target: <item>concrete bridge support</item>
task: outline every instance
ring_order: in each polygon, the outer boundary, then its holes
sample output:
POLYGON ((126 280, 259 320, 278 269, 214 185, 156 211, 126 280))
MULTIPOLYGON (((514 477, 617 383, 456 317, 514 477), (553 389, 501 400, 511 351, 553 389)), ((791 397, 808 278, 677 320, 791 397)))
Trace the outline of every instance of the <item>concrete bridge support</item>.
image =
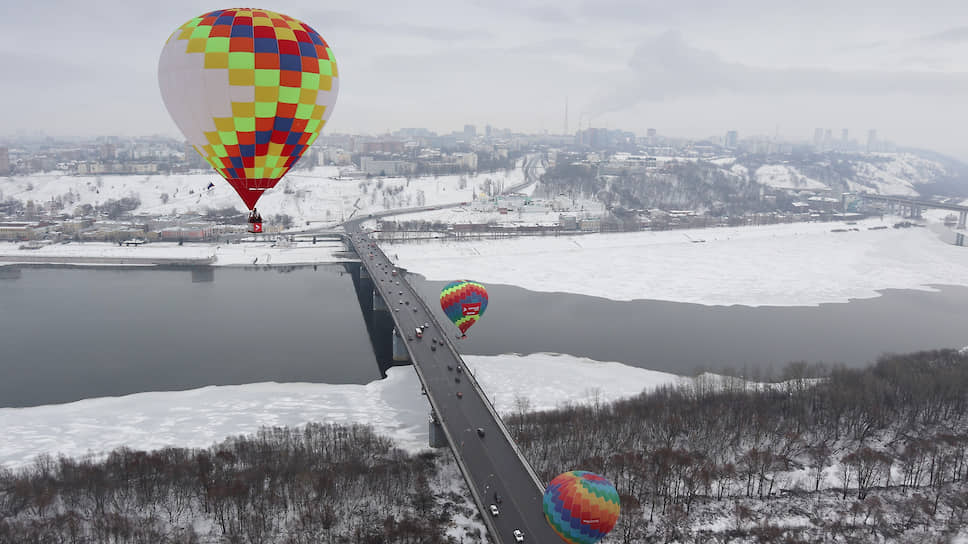
POLYGON ((379 292, 373 289, 372 294, 373 305, 372 308, 375 311, 382 311, 389 312, 389 308, 386 303, 383 297, 379 293, 379 292))
POLYGON ((434 414, 431 414, 429 422, 429 446, 433 448, 440 448, 447 447, 448 445, 445 433, 440 422, 434 414))
POLYGON ((22 273, 20 267, 16 266, 0 266, 0 280, 15 280, 21 278, 22 273))
POLYGON ((398 331, 394 330, 392 341, 393 341, 392 352, 392 357, 394 362, 409 362, 410 358, 405 343, 400 336, 398 331))
POLYGON ((968 218, 968 211, 961 211, 959 215, 959 219, 957 229, 962 230, 966 230, 966 218, 968 218))

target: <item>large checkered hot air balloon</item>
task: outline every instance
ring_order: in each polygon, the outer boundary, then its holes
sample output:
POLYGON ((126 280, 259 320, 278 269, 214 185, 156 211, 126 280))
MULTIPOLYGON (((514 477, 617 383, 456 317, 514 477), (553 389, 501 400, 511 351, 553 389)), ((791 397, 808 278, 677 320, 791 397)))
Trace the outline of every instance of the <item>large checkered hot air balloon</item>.
POLYGON ((559 475, 548 484, 543 499, 543 509, 547 520, 552 529, 566 542, 572 544, 592 544, 604 538, 614 527, 619 517, 620 505, 618 493, 612 484, 605 477, 586 471, 571 471, 559 475))
POLYGON ((331 114, 338 92, 337 66, 331 48, 313 28, 289 16, 262 9, 224 9, 210 12, 190 20, 174 31, 163 48, 159 63, 159 82, 164 103, 176 124, 196 151, 234 188, 250 210, 254 210, 259 197, 278 182, 316 139, 331 114))
POLYGON ((467 331, 485 312, 488 302, 488 293, 482 284, 468 280, 458 280, 448 284, 442 289, 440 297, 441 307, 446 315, 460 330, 465 337, 467 331))

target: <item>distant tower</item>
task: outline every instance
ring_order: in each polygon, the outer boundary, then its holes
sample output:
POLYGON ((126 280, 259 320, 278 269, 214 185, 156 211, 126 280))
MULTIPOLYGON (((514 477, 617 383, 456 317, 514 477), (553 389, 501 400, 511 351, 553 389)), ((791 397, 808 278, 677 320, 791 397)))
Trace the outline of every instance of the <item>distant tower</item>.
POLYGON ((464 137, 468 139, 473 139, 476 135, 476 128, 474 125, 466 124, 463 129, 464 137))
POLYGON ((726 133, 725 142, 725 147, 731 149, 736 149, 738 142, 738 132, 735 130, 731 130, 726 133))
POLYGON ((871 129, 868 131, 867 142, 867 151, 872 152, 877 150, 877 134, 876 129, 871 129))
POLYGON ((568 133, 568 97, 566 96, 565 104, 564 117, 564 130, 563 134, 567 135, 568 133))
POLYGON ((648 145, 653 146, 657 144, 657 130, 654 128, 647 128, 647 139, 648 145))
POLYGON ((822 149, 823 141, 823 128, 815 128, 813 141, 815 149, 819 151, 822 149))

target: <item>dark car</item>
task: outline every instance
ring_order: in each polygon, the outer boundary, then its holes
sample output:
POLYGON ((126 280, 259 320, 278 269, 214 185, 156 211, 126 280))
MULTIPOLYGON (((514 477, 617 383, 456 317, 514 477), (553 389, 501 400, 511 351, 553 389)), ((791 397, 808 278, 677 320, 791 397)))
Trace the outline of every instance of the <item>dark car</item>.
POLYGON ((478 427, 477 429, 477 433, 480 437, 484 437, 485 436, 485 432, 483 428, 478 427))

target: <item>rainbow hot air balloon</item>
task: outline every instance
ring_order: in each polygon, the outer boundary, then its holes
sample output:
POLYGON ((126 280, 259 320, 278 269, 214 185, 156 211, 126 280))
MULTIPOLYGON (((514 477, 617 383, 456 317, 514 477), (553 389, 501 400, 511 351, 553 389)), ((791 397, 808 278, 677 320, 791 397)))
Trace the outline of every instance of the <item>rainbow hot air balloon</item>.
POLYGON ((466 335, 466 331, 483 315, 487 307, 488 301, 487 291, 482 284, 467 280, 458 280, 448 284, 442 289, 440 297, 441 308, 447 316, 460 330, 462 334, 466 335))
POLYGON ((571 471, 559 475, 548 484, 543 499, 543 509, 549 525, 565 542, 573 544, 592 544, 599 541, 613 529, 619 517, 620 503, 617 491, 607 479, 599 475, 585 471, 571 471))
POLYGON ((261 195, 279 181, 315 140, 331 114, 338 92, 337 65, 331 49, 313 28, 289 16, 262 9, 224 9, 210 12, 190 20, 174 31, 163 48, 159 63, 159 82, 164 103, 176 124, 196 151, 234 188, 251 211, 261 195))

